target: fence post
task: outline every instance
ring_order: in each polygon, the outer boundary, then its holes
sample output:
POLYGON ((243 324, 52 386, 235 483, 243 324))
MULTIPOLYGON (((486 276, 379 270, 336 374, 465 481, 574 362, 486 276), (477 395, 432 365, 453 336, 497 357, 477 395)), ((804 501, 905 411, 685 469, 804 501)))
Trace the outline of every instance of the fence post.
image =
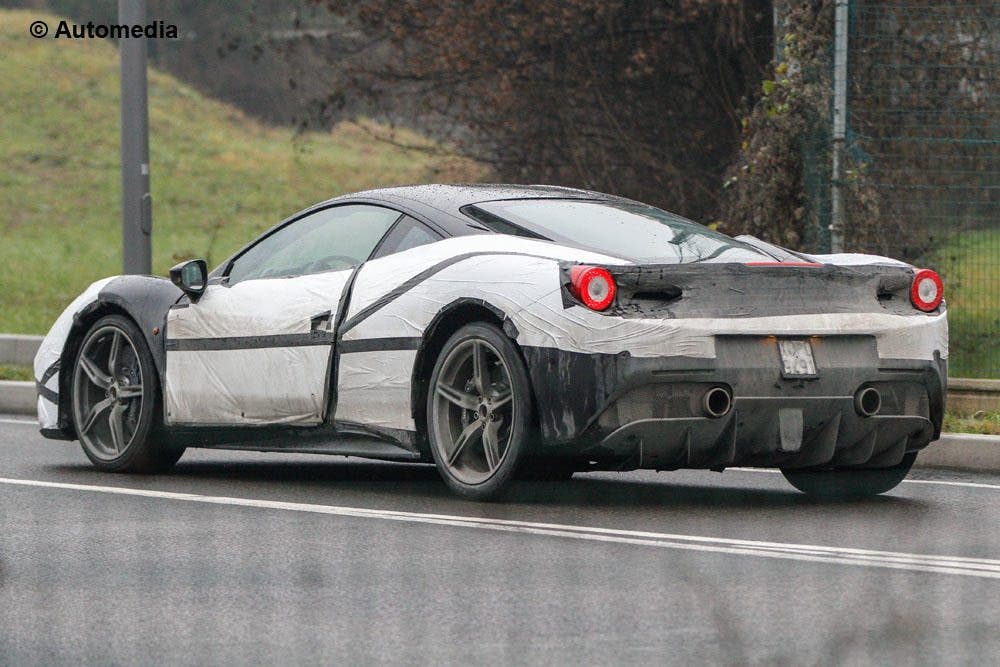
POLYGON ((833 110, 831 189, 831 222, 830 226, 831 252, 838 253, 843 251, 845 212, 842 184, 844 148, 846 133, 848 45, 849 0, 836 0, 835 11, 834 42, 833 110))

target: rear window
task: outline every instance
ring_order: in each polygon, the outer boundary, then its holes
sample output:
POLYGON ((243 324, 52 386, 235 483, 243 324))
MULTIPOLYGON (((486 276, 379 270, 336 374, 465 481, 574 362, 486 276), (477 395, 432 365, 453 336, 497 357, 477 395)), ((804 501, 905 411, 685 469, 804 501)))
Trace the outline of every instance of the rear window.
POLYGON ((766 261, 773 259, 748 245, 689 220, 654 207, 634 202, 568 199, 518 199, 490 201, 464 207, 463 212, 495 232, 540 238, 641 262, 656 263, 687 263, 703 261, 735 262, 766 261))

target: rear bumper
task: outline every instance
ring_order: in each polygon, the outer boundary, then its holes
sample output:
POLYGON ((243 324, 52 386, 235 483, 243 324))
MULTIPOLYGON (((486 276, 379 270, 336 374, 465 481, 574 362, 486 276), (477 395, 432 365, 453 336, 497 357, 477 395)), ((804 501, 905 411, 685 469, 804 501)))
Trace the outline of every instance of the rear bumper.
POLYGON ((899 464, 907 452, 920 449, 932 441, 934 426, 927 417, 916 415, 881 415, 862 417, 854 412, 852 396, 834 400, 800 399, 782 400, 780 409, 761 398, 744 398, 736 401, 730 414, 720 419, 699 418, 649 419, 634 421, 620 427, 603 438, 589 453, 600 461, 619 462, 619 466, 661 470, 685 468, 716 468, 736 466, 803 468, 832 465, 837 466, 885 467, 899 464))
POLYGON ((548 455, 580 457, 603 467, 663 469, 751 466, 798 468, 829 465, 888 466, 898 463, 907 452, 920 449, 939 436, 943 416, 947 365, 946 360, 879 359, 874 337, 853 335, 813 338, 812 345, 819 373, 817 379, 783 379, 775 338, 756 336, 718 336, 715 358, 634 358, 628 355, 589 355, 544 348, 524 348, 536 396, 543 444, 548 455), (699 406, 705 391, 718 385, 732 392, 732 407, 723 417, 708 417, 699 406), (855 406, 855 394, 863 387, 875 387, 883 398, 878 414, 863 417, 855 406))

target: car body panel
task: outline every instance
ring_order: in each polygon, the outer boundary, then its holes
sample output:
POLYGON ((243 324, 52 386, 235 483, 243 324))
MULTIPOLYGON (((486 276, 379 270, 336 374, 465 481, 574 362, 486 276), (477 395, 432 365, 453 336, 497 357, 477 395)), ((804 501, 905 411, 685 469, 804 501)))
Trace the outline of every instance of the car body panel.
POLYGON ((165 365, 164 348, 161 335, 167 309, 182 296, 182 292, 167 279, 153 276, 126 275, 109 277, 94 282, 63 311, 43 340, 34 360, 36 383, 39 393, 38 413, 41 430, 47 436, 60 439, 73 439, 75 434, 69 414, 68 402, 61 400, 68 395, 77 346, 90 323, 102 315, 112 312, 123 312, 137 323, 152 354, 157 371, 162 376, 165 365))
POLYGON ((353 269, 288 278, 246 280, 235 285, 211 284, 199 300, 171 307, 167 319, 167 368, 164 386, 166 424, 213 425, 296 423, 321 424, 326 414, 328 382, 333 340, 332 326, 353 269))
POLYGON ((452 303, 470 300, 483 304, 519 329, 524 311, 548 294, 560 291, 559 262, 574 257, 595 263, 622 262, 619 258, 571 249, 548 242, 492 235, 476 235, 450 239, 368 262, 359 271, 353 287, 350 308, 339 335, 343 349, 340 354, 336 419, 410 431, 415 430, 411 401, 415 361, 420 341, 435 318, 452 303))
POLYGON ((66 342, 73 327, 76 315, 97 301, 100 291, 117 277, 109 277, 94 282, 69 304, 55 321, 40 345, 33 364, 37 387, 39 391, 37 412, 40 428, 44 430, 56 430, 59 426, 59 414, 58 403, 60 392, 60 368, 66 342))

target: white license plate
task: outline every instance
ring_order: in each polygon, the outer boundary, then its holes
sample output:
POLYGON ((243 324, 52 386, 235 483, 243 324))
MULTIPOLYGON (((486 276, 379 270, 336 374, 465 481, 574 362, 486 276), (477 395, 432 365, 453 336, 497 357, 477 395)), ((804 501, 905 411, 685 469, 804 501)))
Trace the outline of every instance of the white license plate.
POLYGON ((778 340, 778 347, 781 358, 783 377, 814 377, 818 375, 810 343, 808 340, 778 340))

